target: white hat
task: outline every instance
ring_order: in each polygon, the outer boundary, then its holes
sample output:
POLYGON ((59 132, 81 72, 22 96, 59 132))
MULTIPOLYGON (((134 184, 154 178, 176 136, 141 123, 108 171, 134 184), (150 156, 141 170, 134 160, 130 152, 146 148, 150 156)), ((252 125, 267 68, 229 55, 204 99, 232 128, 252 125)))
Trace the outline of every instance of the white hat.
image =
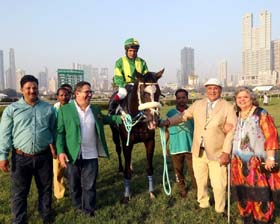
POLYGON ((210 78, 204 85, 205 87, 209 85, 215 85, 221 87, 222 87, 221 81, 215 78, 210 78))

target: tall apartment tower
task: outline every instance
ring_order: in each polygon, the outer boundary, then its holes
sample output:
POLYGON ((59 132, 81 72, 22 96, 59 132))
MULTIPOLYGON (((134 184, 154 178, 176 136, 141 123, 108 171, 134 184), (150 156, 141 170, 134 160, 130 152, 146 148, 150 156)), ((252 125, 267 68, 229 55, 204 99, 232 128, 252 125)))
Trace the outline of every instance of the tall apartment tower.
POLYGON ((181 85, 184 86, 188 85, 188 78, 190 75, 194 75, 194 49, 189 47, 184 47, 181 51, 181 85))
POLYGON ((14 89, 18 92, 20 92, 21 87, 20 86, 20 82, 21 78, 27 73, 25 71, 19 68, 16 70, 16 89, 14 89))
POLYGON ((225 60, 221 60, 223 61, 220 61, 218 68, 218 77, 219 79, 222 83, 223 87, 226 87, 227 85, 228 78, 227 69, 227 61, 225 60))
POLYGON ((39 89, 42 91, 44 91, 48 89, 48 69, 49 68, 45 67, 45 71, 43 71, 39 72, 38 76, 39 82, 39 89))
POLYGON ((94 89, 98 89, 99 83, 98 84, 99 73, 99 69, 97 67, 93 67, 92 69, 93 83, 93 87, 94 89))
POLYGON ((272 66, 273 70, 277 72, 278 74, 278 84, 280 81, 279 79, 280 75, 280 39, 278 40, 276 40, 272 41, 272 66))
POLYGON ((98 81, 100 86, 99 90, 108 90, 109 88, 109 86, 108 73, 109 75, 108 68, 106 67, 102 68, 101 68, 99 76, 99 81, 98 81))
POLYGON ((243 71, 242 79, 244 85, 250 85, 254 86, 259 85, 272 85, 276 84, 276 73, 272 71, 271 45, 271 15, 267 10, 260 12, 259 21, 259 27, 253 27, 253 16, 250 12, 244 15, 242 21, 242 73, 243 71))
POLYGON ((4 72, 4 59, 3 52, 4 51, 0 50, 0 90, 1 90, 5 89, 5 85, 4 72))
POLYGON ((10 48, 9 55, 9 68, 7 73, 6 74, 6 88, 10 88, 16 90, 16 71, 15 60, 14 49, 12 48, 10 48))
POLYGON ((96 79, 94 77, 94 73, 93 75, 94 69, 91 64, 81 64, 73 62, 72 64, 72 68, 74 69, 83 70, 84 72, 84 81, 85 81, 89 82, 92 86, 94 89, 94 84, 96 83, 96 79))

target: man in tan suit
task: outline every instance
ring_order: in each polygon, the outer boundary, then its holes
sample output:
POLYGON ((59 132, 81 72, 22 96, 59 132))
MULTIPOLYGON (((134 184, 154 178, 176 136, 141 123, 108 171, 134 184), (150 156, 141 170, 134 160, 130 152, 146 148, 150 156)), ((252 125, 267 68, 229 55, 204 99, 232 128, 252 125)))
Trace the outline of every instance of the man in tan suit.
POLYGON ((190 118, 194 118, 194 133, 192 149, 194 174, 197 182, 197 198, 200 208, 206 208, 210 206, 208 192, 208 174, 210 179, 213 190, 215 203, 215 209, 217 213, 225 214, 226 189, 227 181, 227 169, 226 165, 229 163, 232 146, 232 140, 237 118, 232 104, 221 98, 222 87, 220 81, 216 79, 209 79, 205 84, 207 98, 195 102, 186 110, 180 114, 162 122, 162 124, 166 126, 178 124, 190 118), (228 130, 224 130, 226 126, 228 130))

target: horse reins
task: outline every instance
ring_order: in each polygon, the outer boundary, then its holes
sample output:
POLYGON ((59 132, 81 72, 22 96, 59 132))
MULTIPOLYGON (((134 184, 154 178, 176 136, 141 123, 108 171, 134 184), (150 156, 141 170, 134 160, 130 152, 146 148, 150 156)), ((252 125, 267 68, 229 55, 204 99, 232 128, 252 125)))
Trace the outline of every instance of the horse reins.
POLYGON ((158 83, 148 83, 140 82, 139 81, 137 90, 138 100, 138 104, 139 102, 138 110, 141 112, 136 115, 137 120, 133 121, 135 119, 132 119, 130 114, 123 114, 124 119, 123 122, 126 130, 128 134, 127 139, 126 146, 129 146, 130 134, 132 127, 139 123, 143 116, 144 117, 145 116, 143 112, 143 111, 147 109, 151 110, 152 114, 156 114, 159 115, 159 109, 161 108, 161 104, 159 102, 155 102, 154 100, 154 96, 153 87, 156 85, 158 85, 158 83), (145 87, 144 92, 146 88, 146 92, 150 93, 151 97, 151 102, 142 103, 140 91, 140 86, 142 85, 146 85, 151 88, 147 89, 149 88, 145 87))

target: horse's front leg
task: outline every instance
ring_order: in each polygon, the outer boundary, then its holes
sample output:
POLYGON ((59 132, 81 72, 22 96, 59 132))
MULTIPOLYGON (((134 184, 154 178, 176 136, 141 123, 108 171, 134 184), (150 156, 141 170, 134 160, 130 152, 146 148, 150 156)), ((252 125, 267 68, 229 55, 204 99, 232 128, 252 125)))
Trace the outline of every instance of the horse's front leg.
POLYGON ((110 129, 111 127, 113 141, 115 145, 117 154, 118 156, 119 166, 118 170, 120 171, 118 172, 123 172, 123 168, 121 156, 122 156, 121 154, 122 150, 120 138, 119 128, 114 125, 110 125, 110 129))
POLYGON ((124 198, 122 199, 122 203, 128 203, 129 200, 131 195, 130 186, 130 182, 132 175, 132 171, 130 166, 131 164, 131 157, 132 149, 133 145, 131 143, 129 146, 125 146, 123 143, 123 150, 125 161, 124 173, 125 183, 124 182, 125 186, 124 198))
POLYGON ((155 145, 155 141, 156 140, 152 139, 148 141, 146 141, 144 142, 146 149, 147 168, 147 175, 148 179, 149 187, 150 198, 153 199, 155 198, 154 188, 153 179, 153 158, 155 145))

